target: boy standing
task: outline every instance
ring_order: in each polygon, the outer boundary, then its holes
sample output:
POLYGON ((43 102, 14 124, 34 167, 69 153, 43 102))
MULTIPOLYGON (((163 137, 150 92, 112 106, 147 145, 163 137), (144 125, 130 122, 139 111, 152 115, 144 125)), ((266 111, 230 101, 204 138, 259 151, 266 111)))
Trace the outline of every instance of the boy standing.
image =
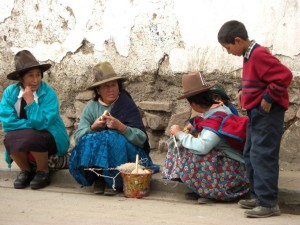
POLYGON ((249 120, 247 128, 247 136, 244 151, 244 155, 248 178, 250 182, 251 192, 251 200, 240 200, 238 204, 243 208, 250 209, 245 212, 245 216, 250 217, 261 218, 276 215, 280 215, 280 210, 278 204, 278 196, 279 155, 280 143, 283 132, 284 115, 289 106, 288 89, 292 79, 292 72, 285 66, 265 48, 256 43, 254 40, 249 40, 247 31, 243 23, 233 20, 225 23, 220 29, 218 33, 218 41, 227 51, 230 54, 243 57, 242 87, 238 95, 238 102, 240 106, 246 109, 249 120))

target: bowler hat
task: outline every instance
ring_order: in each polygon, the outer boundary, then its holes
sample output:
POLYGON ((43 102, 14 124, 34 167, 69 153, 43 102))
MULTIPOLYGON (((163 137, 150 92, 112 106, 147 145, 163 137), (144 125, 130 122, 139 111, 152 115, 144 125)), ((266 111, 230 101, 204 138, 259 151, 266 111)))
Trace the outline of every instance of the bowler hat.
POLYGON ((195 95, 209 90, 214 86, 215 82, 213 82, 207 83, 199 72, 193 72, 183 75, 182 80, 183 91, 183 95, 177 98, 179 100, 181 99, 190 97, 195 95))
POLYGON ((93 68, 92 72, 94 76, 94 84, 93 84, 87 89, 93 89, 98 86, 105 83, 116 80, 124 80, 126 79, 119 76, 118 77, 114 70, 112 66, 109 62, 101 62, 103 63, 99 63, 93 68))
POLYGON ((47 71, 51 66, 51 64, 40 64, 33 55, 30 51, 26 50, 22 50, 17 53, 14 58, 16 71, 13 72, 7 75, 7 79, 12 80, 19 80, 19 74, 27 70, 38 67, 43 72, 47 71))

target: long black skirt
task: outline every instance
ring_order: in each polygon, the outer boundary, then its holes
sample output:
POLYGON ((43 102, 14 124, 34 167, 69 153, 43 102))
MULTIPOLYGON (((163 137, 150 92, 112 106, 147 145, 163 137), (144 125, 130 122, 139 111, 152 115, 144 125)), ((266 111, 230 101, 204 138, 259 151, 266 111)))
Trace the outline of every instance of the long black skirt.
POLYGON ((23 130, 17 130, 8 132, 5 136, 4 139, 4 145, 9 155, 13 153, 20 152, 48 152, 48 155, 56 154, 57 153, 57 149, 55 141, 52 135, 49 131, 45 130, 25 129, 21 129, 23 130))

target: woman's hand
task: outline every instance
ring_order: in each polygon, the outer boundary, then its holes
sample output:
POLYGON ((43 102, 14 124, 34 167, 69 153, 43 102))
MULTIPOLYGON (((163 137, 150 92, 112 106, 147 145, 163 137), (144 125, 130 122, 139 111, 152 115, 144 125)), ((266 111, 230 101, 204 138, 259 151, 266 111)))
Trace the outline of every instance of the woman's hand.
POLYGON ((97 119, 96 119, 92 125, 90 127, 92 131, 95 131, 100 129, 104 129, 106 125, 106 121, 99 118, 97 119))
POLYGON ((107 115, 105 116, 109 116, 111 115, 106 109, 101 116, 90 126, 91 130, 95 130, 104 129, 106 126, 106 120, 104 116, 107 115))
POLYGON ((106 126, 111 129, 117 130, 121 132, 124 132, 126 129, 126 125, 122 123, 122 122, 110 115, 103 115, 103 118, 106 122, 106 126))
POLYGON ((183 129, 184 132, 187 133, 191 133, 191 132, 193 128, 192 124, 188 123, 183 129))
POLYGON ((181 131, 181 127, 180 129, 179 125, 172 125, 170 128, 170 132, 171 134, 176 136, 177 133, 181 131))
POLYGON ((30 87, 28 86, 25 87, 25 88, 22 96, 26 102, 27 105, 31 104, 34 100, 34 96, 32 91, 30 87))

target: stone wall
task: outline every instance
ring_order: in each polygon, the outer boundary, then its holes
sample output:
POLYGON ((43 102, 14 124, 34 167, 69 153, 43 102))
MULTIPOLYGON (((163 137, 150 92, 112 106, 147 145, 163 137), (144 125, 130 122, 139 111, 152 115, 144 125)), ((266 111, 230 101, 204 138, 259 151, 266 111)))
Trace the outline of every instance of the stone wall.
MULTIPOLYGON (((161 77, 150 85, 147 81, 140 81, 134 80, 127 83, 126 88, 131 93, 139 108, 148 134, 150 146, 153 150, 157 150, 167 152, 167 146, 166 141, 170 136, 169 129, 172 124, 177 124, 183 127, 191 116, 195 115, 186 100, 175 100, 181 94, 181 86, 180 82, 167 77, 165 81, 161 77), (143 90, 149 89, 153 90, 149 92, 143 90), (168 81, 171 84, 167 85, 168 81), (136 90, 138 87, 140 91, 136 90)), ((290 106, 285 115, 284 124, 284 134, 282 140, 280 156, 281 161, 280 166, 281 170, 300 170, 300 152, 299 148, 300 126, 300 106, 299 95, 300 79, 295 78, 290 88, 290 106)), ((232 78, 228 79, 229 75, 225 76, 215 74, 205 75, 208 77, 215 77, 220 83, 224 85, 234 105, 236 105, 235 96, 238 89, 239 79, 232 78)), ((86 102, 91 99, 93 95, 91 91, 84 91, 76 96, 75 106, 76 112, 71 121, 75 121, 74 126, 69 126, 70 134, 76 127, 82 110, 86 102)), ((65 124, 72 124, 69 118, 65 117, 65 124)), ((241 115, 245 115, 245 111, 239 111, 241 115)), ((72 145, 74 144, 74 140, 72 140, 72 145)))
POLYGON ((87 101, 92 98, 92 93, 85 90, 92 82, 91 69, 95 64, 105 60, 111 62, 118 74, 128 78, 126 87, 138 105, 146 125, 152 148, 164 151, 169 127, 172 123, 184 124, 192 112, 186 100, 175 100, 181 92, 181 75, 189 71, 201 71, 207 80, 217 80, 224 85, 235 104, 235 95, 239 85, 242 66, 242 59, 226 53, 217 41, 217 31, 225 21, 236 19, 245 23, 250 37, 266 47, 286 65, 292 70, 294 77, 290 90, 290 107, 285 116, 285 131, 281 148, 282 169, 300 169, 299 144, 299 128, 300 84, 299 80, 300 24, 300 15, 299 0, 278 0, 270 2, 269 0, 252 0, 250 5, 248 1, 232 0, 192 0, 188 2, 180 0, 161 1, 157 0, 114 0, 106 1, 102 0, 68 1, 62 0, 50 1, 38 0, 34 1, 14 0, 0 1, 0 99, 5 88, 13 82, 6 80, 6 74, 14 70, 13 59, 18 50, 28 49, 43 63, 52 63, 52 68, 44 74, 44 78, 57 92, 60 102, 60 110, 72 141, 71 149, 74 143, 72 135, 77 126, 82 109, 87 101))

